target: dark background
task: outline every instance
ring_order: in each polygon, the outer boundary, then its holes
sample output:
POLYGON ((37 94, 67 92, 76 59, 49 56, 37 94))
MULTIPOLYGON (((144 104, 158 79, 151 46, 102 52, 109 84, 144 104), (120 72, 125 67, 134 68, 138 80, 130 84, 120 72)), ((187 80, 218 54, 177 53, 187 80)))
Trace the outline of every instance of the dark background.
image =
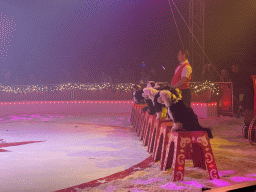
MULTIPOLYGON (((54 84, 71 82, 75 83, 102 82, 102 77, 111 77, 113 82, 138 82, 141 78, 141 72, 149 73, 152 68, 157 73, 153 80, 170 82, 175 68, 178 63, 177 56, 181 43, 171 11, 169 0, 121 0, 105 1, 68 0, 0 0, 0 23, 2 27, 0 31, 1 42, 0 49, 0 83, 6 85, 54 84)), ((231 65, 238 65, 239 71, 235 77, 242 79, 256 72, 256 63, 255 46, 256 36, 255 32, 256 26, 256 2, 252 0, 206 0, 205 23, 205 51, 210 61, 206 59, 205 63, 212 62, 218 72, 225 68, 232 74, 231 65)), ((175 8, 173 7, 175 18, 181 34, 182 41, 188 48, 188 41, 189 31, 175 8)), ((187 22, 188 20, 188 0, 173 0, 187 22)))

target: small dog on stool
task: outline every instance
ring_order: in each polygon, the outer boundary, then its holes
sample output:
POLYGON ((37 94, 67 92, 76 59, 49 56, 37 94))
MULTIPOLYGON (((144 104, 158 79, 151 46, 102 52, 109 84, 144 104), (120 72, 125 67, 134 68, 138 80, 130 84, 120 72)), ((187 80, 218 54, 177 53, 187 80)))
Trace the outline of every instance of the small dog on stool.
POLYGON ((160 97, 159 91, 151 87, 147 87, 149 88, 144 88, 143 91, 142 95, 145 99, 148 104, 150 111, 155 111, 157 116, 156 119, 164 119, 166 117, 167 109, 166 111, 164 105, 160 103, 157 101, 158 97, 160 97))
POLYGON ((183 131, 181 130, 188 131, 205 131, 208 133, 208 137, 212 139, 213 137, 212 133, 210 128, 205 128, 203 127, 199 124, 197 115, 196 115, 191 107, 186 105, 183 103, 180 90, 177 88, 172 88, 168 90, 164 90, 160 92, 160 97, 158 98, 158 102, 163 104, 167 107, 169 116, 170 116, 173 121, 173 127, 171 131, 183 131))
POLYGON ((136 84, 132 86, 133 90, 133 99, 134 103, 139 104, 144 104, 145 102, 143 97, 142 96, 143 90, 140 85, 136 84))

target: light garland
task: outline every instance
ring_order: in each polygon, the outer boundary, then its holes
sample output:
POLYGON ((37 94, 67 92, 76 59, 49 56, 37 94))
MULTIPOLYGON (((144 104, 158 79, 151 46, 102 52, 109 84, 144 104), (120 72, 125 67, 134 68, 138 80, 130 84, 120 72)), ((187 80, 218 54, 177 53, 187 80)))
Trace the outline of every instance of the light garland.
MULTIPOLYGON (((89 83, 85 84, 69 83, 65 83, 67 84, 49 85, 31 85, 9 86, 5 86, 0 84, 0 92, 10 93, 15 94, 25 94, 33 92, 46 92, 65 91, 78 90, 93 91, 108 90, 115 91, 128 92, 132 90, 133 83, 120 83, 116 84, 104 83, 89 83)), ((209 81, 205 81, 204 83, 200 83, 191 85, 191 89, 193 94, 199 94, 205 91, 206 90, 211 90, 213 94, 218 95, 219 95, 219 88, 216 84, 209 81)))
POLYGON ((191 88, 193 94, 199 94, 207 90, 210 90, 214 96, 215 95, 218 96, 219 94, 219 88, 216 84, 206 80, 205 82, 192 85, 191 88))
POLYGON ((99 83, 76 84, 77 83, 71 84, 73 83, 66 83, 68 84, 50 85, 30 85, 10 86, 5 86, 0 84, 0 92, 10 93, 15 94, 25 94, 33 92, 49 92, 73 90, 79 90, 94 91, 107 90, 116 91, 127 92, 132 90, 132 83, 123 83, 117 84, 103 83, 97 84, 99 83))
POLYGON ((192 102, 192 104, 191 102, 192 106, 199 106, 204 107, 209 106, 207 107, 213 106, 217 106, 217 103, 216 102, 210 103, 198 103, 192 102))

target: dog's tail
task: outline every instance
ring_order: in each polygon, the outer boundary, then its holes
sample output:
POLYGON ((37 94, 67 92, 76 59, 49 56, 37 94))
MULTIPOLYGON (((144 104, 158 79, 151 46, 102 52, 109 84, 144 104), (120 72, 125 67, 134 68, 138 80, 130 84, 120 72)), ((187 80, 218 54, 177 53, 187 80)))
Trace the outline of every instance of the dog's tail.
POLYGON ((204 128, 204 131, 206 131, 208 135, 209 138, 212 139, 213 139, 213 136, 210 128, 204 128))

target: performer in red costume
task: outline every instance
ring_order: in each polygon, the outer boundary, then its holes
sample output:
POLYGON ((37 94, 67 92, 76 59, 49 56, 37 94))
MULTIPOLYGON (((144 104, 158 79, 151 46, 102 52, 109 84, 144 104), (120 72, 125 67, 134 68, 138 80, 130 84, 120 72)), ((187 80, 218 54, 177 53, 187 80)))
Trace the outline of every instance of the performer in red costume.
POLYGON ((192 69, 190 63, 189 65, 188 58, 189 54, 187 50, 180 50, 177 57, 180 63, 176 68, 175 71, 171 84, 172 87, 181 89, 182 95, 182 99, 184 103, 185 104, 189 106, 190 106, 191 100, 191 91, 189 85, 189 84, 191 80, 192 69))

